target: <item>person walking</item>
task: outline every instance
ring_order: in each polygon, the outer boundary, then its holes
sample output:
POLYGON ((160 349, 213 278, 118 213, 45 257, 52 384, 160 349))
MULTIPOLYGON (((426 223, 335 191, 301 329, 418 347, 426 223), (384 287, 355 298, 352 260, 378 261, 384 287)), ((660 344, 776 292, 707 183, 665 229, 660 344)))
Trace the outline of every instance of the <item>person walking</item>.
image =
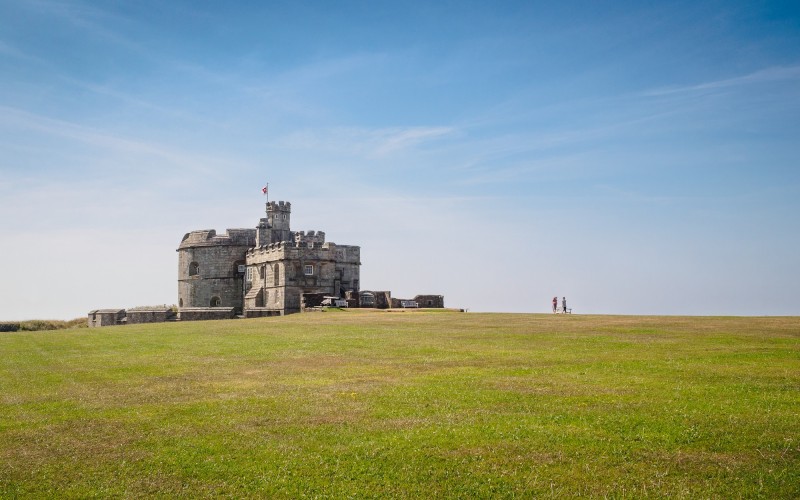
POLYGON ((558 301, 557 296, 554 296, 552 301, 553 309, 553 313, 557 313, 557 311, 558 301))
POLYGON ((562 297, 562 312, 566 314, 567 312, 567 305, 566 298, 564 297, 562 297))

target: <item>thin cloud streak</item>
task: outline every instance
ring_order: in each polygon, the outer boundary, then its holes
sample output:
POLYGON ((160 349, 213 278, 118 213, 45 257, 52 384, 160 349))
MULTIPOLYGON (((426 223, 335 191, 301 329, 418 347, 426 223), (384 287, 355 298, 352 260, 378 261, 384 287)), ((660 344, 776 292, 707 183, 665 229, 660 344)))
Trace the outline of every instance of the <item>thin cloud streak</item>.
POLYGON ((382 158, 406 150, 414 148, 425 143, 436 141, 456 133, 458 129, 448 126, 395 127, 373 129, 353 127, 341 127, 305 130, 286 135, 275 142, 276 146, 294 149, 309 149, 342 153, 353 153, 370 158, 382 158))
POLYGON ((0 122, 15 128, 26 128, 50 135, 71 139, 91 146, 103 148, 127 154, 135 153, 149 155, 164 159, 175 165, 191 171, 207 175, 213 173, 215 169, 202 166, 211 163, 208 157, 171 150, 160 145, 112 135, 89 127, 28 112, 20 109, 0 105, 0 122))
POLYGON ((800 65, 795 66, 776 66, 759 70, 749 74, 737 77, 712 81, 694 85, 661 88, 645 91, 642 95, 650 97, 655 97, 676 94, 709 90, 714 90, 768 82, 800 79, 800 65))
POLYGON ((41 64, 46 62, 40 58, 27 53, 19 49, 12 45, 0 40, 0 54, 17 59, 41 64))
POLYGON ((98 9, 94 3, 90 7, 83 3, 79 4, 39 0, 29 0, 25 5, 41 14, 56 17, 65 21, 79 29, 82 35, 88 34, 94 37, 126 49, 140 56, 153 57, 153 53, 140 43, 128 37, 123 37, 116 31, 106 28, 105 25, 111 25, 114 20, 118 26, 120 22, 131 22, 127 19, 110 13, 106 10, 98 9), (103 24, 92 19, 98 18, 103 20, 103 24))

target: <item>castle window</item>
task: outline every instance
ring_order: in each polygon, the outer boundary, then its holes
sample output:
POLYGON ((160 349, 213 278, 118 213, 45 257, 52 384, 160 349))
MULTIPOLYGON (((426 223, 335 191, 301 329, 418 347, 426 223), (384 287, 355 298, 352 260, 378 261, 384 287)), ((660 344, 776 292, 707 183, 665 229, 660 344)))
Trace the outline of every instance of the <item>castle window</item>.
POLYGON ((278 286, 279 284, 279 265, 276 263, 273 268, 273 278, 274 286, 278 286))
POLYGON ((212 298, 210 302, 210 306, 213 307, 220 307, 220 302, 221 304, 220 298, 216 296, 212 297, 212 298))
POLYGON ((179 300, 179 307, 183 307, 183 300, 181 297, 179 300))
POLYGON ((314 243, 312 242, 308 242, 308 248, 313 249, 314 247, 314 243))
POLYGON ((314 274, 314 266, 312 265, 305 265, 304 268, 304 273, 306 276, 310 276, 314 274))
POLYGON ((199 264, 196 262, 192 262, 189 267, 189 276, 195 276, 199 274, 199 264))

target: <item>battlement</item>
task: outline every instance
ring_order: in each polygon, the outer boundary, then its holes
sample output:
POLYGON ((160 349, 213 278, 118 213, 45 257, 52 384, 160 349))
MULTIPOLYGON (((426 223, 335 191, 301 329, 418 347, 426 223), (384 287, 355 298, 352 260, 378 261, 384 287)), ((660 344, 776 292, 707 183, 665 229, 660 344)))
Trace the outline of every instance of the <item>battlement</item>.
POLYGON ((307 232, 306 231, 290 232, 290 240, 293 241, 296 247, 308 247, 310 243, 315 247, 321 247, 325 242, 325 232, 311 230, 307 232))
POLYGON ((283 201, 272 201, 267 203, 266 208, 267 206, 267 212, 291 212, 291 203, 283 201))
POLYGON ((280 241, 248 249, 246 254, 249 256, 269 253, 295 247, 294 242, 290 241, 280 241))
POLYGON ((227 229, 225 233, 219 236, 215 229, 207 229, 194 231, 185 234, 179 246, 179 250, 186 248, 216 246, 232 245, 241 246, 247 246, 251 247, 255 245, 256 237, 256 229, 227 229))

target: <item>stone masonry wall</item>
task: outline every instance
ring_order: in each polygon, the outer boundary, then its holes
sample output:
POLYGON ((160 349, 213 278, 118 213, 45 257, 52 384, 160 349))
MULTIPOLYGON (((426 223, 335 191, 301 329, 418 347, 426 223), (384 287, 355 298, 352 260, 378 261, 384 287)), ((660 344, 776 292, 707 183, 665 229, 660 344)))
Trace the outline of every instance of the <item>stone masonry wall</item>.
POLYGON ((186 235, 178 249, 178 283, 179 307, 210 307, 215 299, 219 299, 218 305, 222 307, 234 307, 241 311, 243 300, 243 273, 238 273, 238 265, 244 265, 246 252, 255 242, 255 229, 229 229, 225 235, 219 237, 214 230, 195 231, 186 235))
POLYGON ((360 248, 356 246, 340 246, 330 242, 318 245, 324 239, 324 233, 310 232, 311 239, 308 233, 294 233, 296 237, 293 242, 284 242, 250 250, 247 254, 247 261, 252 279, 249 284, 250 291, 245 307, 264 307, 283 310, 287 314, 301 311, 302 295, 308 293, 341 296, 343 290, 357 290, 359 285, 360 259, 360 248), (257 299, 258 295, 252 292, 253 287, 263 290, 263 303, 259 304, 257 299), (306 266, 312 266, 312 272, 306 275, 306 266), (277 285, 275 278, 276 264, 278 272, 277 285))
POLYGON ((235 317, 235 308, 231 307, 225 307, 203 308, 197 307, 199 308, 183 308, 179 309, 180 321, 187 321, 214 320, 231 319, 235 317))

